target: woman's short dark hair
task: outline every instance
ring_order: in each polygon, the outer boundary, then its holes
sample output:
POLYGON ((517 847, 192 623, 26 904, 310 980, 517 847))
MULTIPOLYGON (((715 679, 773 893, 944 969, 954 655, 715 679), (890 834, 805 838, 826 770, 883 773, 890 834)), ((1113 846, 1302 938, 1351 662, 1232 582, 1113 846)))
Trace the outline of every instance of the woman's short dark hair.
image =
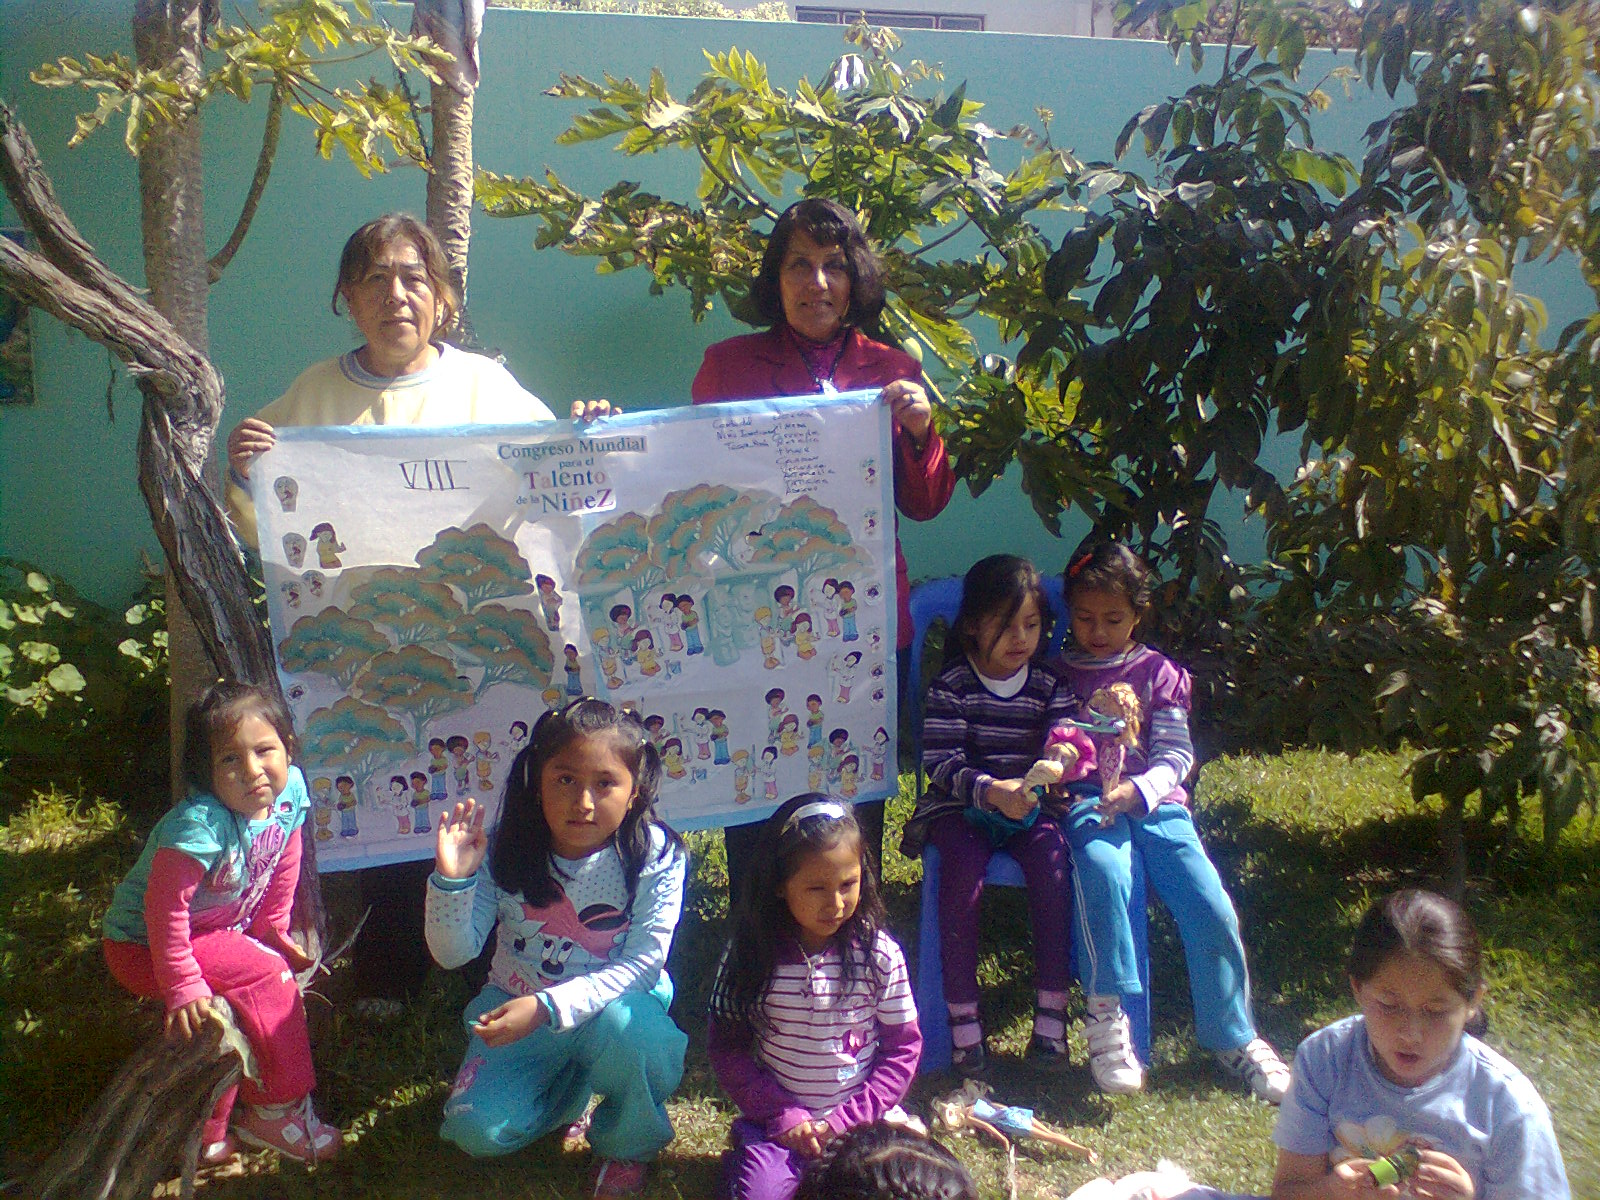
POLYGON ((851 284, 845 323, 860 328, 875 327, 884 304, 883 266, 877 254, 872 250, 856 217, 838 202, 814 196, 794 203, 779 217, 768 240, 757 277, 752 287, 752 298, 763 321, 774 326, 785 323, 780 286, 780 271, 794 232, 802 232, 819 246, 843 248, 851 284))
POLYGON ((366 274, 377 254, 397 241, 408 242, 416 247, 440 310, 433 333, 435 337, 447 332, 454 323, 460 309, 460 299, 445 251, 435 234, 426 224, 406 213, 389 213, 363 224, 347 240, 341 253, 337 279, 331 302, 333 313, 341 314, 340 300, 346 290, 355 286, 366 274))

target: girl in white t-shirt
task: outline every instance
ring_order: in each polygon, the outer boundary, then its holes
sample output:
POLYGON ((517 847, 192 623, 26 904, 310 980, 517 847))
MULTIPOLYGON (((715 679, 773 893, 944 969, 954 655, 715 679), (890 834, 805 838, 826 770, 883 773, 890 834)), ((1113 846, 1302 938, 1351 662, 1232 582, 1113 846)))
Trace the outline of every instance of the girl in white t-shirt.
POLYGON ((1568 1200, 1570 1192, 1546 1105, 1520 1071, 1470 1032, 1480 1028, 1484 989, 1479 942, 1470 920, 1456 903, 1430 892, 1409 889, 1383 898, 1366 913, 1357 928, 1349 965, 1350 982, 1361 1012, 1315 1033, 1300 1045, 1274 1134, 1279 1151, 1272 1200, 1319 1200, 1353 1195, 1448 1200, 1568 1200))

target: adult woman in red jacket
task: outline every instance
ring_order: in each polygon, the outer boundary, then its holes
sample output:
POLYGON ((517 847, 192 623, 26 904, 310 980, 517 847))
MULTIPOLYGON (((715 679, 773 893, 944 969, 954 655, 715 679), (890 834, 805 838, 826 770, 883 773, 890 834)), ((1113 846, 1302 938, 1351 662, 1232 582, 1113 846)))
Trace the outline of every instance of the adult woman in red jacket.
MULTIPOLYGON (((894 494, 897 510, 913 520, 930 520, 944 510, 956 482, 944 446, 932 422, 932 410, 917 361, 903 351, 868 337, 862 330, 876 326, 884 301, 881 264, 854 216, 836 201, 810 197, 789 207, 779 218, 770 237, 751 294, 768 330, 720 341, 707 349, 691 388, 694 403, 819 394, 878 387, 891 410, 894 494)), ((896 537, 896 583, 902 696, 905 690, 904 666, 911 641, 907 566, 896 537)), ((749 862, 756 825, 729 828, 730 881, 737 896, 737 863, 749 862)), ((876 858, 881 845, 883 806, 879 803, 856 808, 864 838, 876 858)))

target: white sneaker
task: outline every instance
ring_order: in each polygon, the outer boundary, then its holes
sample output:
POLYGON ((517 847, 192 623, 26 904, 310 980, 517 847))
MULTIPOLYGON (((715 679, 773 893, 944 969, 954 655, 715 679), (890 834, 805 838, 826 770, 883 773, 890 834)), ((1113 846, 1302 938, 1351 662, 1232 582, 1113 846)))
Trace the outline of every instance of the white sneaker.
POLYGON ((1142 1090, 1143 1070, 1132 1048, 1129 1019, 1119 1006, 1114 1011, 1085 1017, 1084 1033, 1087 1039, 1092 1076, 1100 1090, 1109 1094, 1128 1094, 1142 1090))
POLYGON ((1291 1073, 1271 1045, 1259 1036, 1240 1049, 1218 1053, 1217 1058, 1228 1072, 1248 1084, 1254 1096, 1271 1104, 1280 1104, 1288 1090, 1291 1080, 1291 1073))

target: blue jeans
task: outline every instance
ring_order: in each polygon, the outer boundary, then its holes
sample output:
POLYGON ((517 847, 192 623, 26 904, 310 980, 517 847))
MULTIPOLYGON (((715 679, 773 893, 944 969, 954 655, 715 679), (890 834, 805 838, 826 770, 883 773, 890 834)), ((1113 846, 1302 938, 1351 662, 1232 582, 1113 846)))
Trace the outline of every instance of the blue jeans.
POLYGON ((1143 817, 1118 816, 1109 827, 1100 828, 1096 797, 1074 804, 1065 822, 1072 851, 1075 908, 1074 935, 1084 992, 1096 995, 1135 994, 1142 992, 1127 911, 1131 895, 1131 855, 1136 849, 1142 856, 1148 881, 1174 918, 1183 944, 1200 1045, 1217 1052, 1241 1048, 1256 1036, 1249 1000, 1249 980, 1237 916, 1219 876, 1199 840, 1186 806, 1164 803, 1143 817))
MULTIPOLYGON (((593 1115, 587 1138, 601 1158, 650 1161, 675 1136, 663 1104, 680 1082, 687 1038, 672 1021, 660 997, 648 992, 627 992, 577 1028, 555 1031, 547 1023, 515 1042, 492 1049, 473 1034, 446 1109, 440 1136, 478 1158, 508 1154, 582 1116, 593 1093, 604 1097, 593 1115)), ((469 1030, 477 1016, 512 998, 500 989, 489 985, 468 1005, 463 1018, 469 1030)))

